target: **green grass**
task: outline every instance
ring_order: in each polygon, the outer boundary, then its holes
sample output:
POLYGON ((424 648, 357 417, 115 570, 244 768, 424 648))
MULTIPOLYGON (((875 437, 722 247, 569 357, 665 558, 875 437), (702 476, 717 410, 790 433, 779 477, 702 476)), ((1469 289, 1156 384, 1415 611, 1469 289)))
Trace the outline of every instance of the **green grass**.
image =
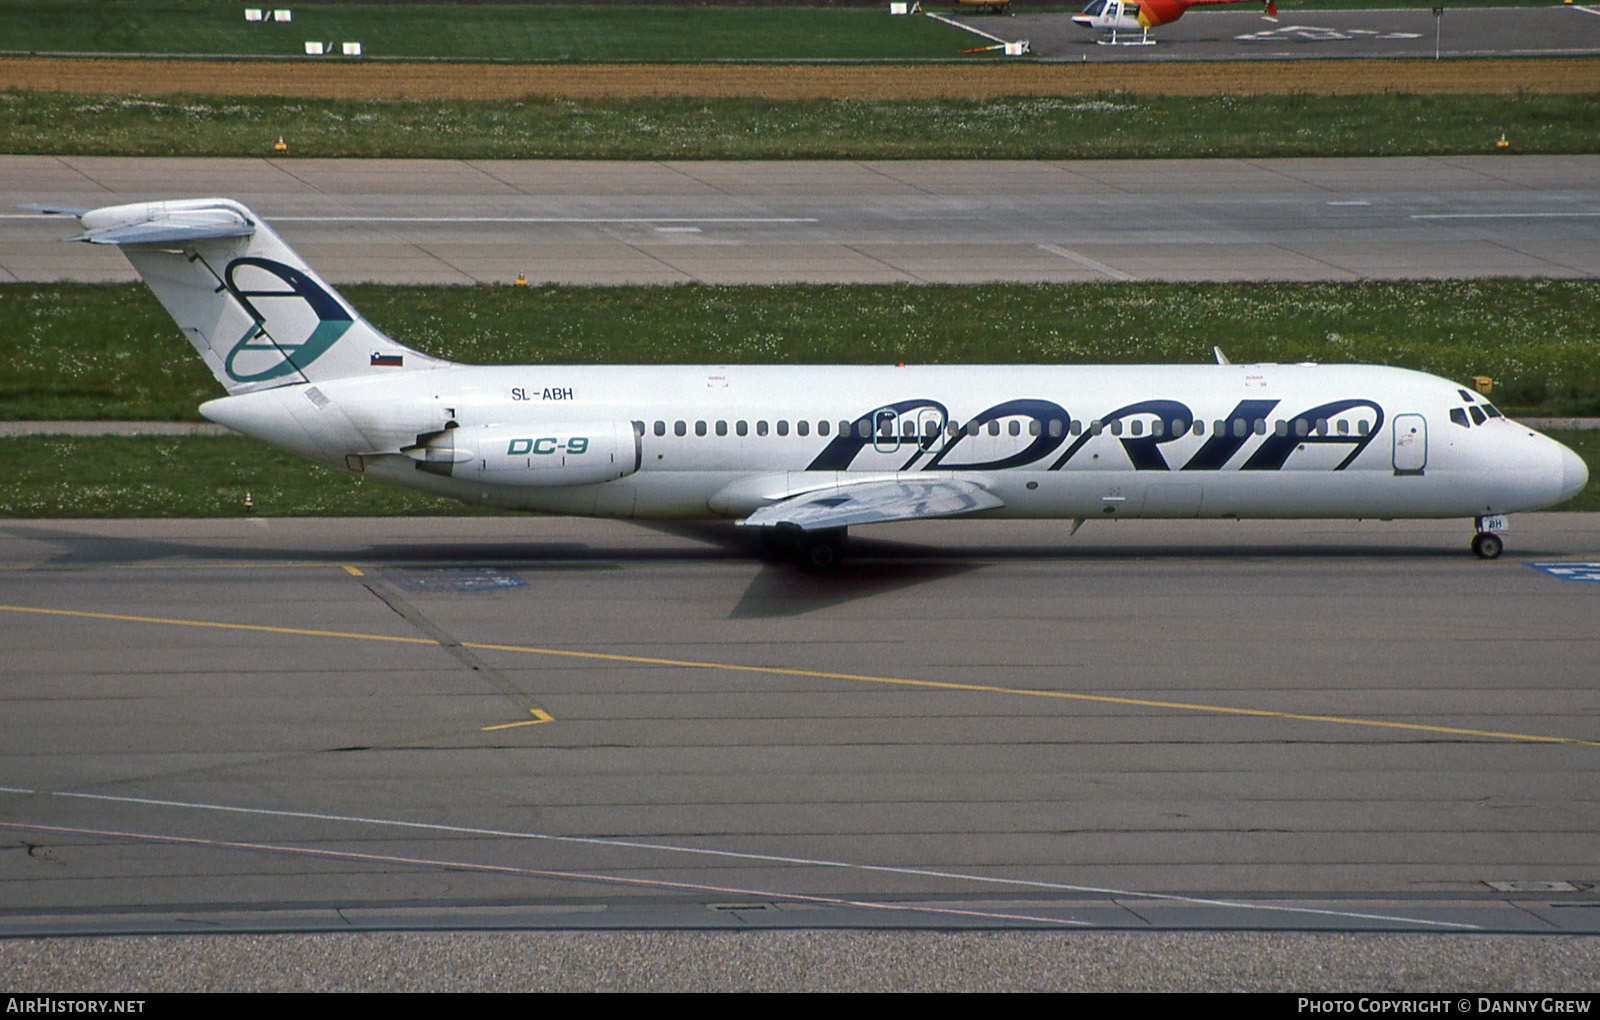
MULTIPOLYGON (((351 474, 330 470, 242 437, 18 437, 0 439, 0 463, 6 464, 6 485, 0 488, 0 517, 172 517, 452 515, 496 512, 375 482, 351 474), (244 504, 247 493, 255 505, 248 511, 244 504)), ((1559 509, 1600 510, 1600 431, 1549 433, 1578 451, 1591 466, 1589 488, 1559 509)))
POLYGON ((888 17, 886 7, 836 8, 527 4, 294 4, 286 0, 252 0, 248 7, 292 9, 292 23, 247 23, 239 0, 0 0, 0 48, 9 51, 304 56, 304 41, 362 42, 365 57, 438 58, 523 61, 699 61, 725 59, 848 59, 852 60, 954 58, 973 36, 927 18, 888 17))
POLYGON ((474 512, 459 502, 370 481, 357 475, 331 470, 242 437, 34 437, 0 438, 0 462, 5 463, 6 483, 0 490, 0 517, 212 517, 257 514, 263 516, 339 516, 453 514, 474 512), (254 509, 246 510, 246 494, 254 500, 254 509))
POLYGON ((287 139, 290 157, 529 159, 1061 159, 1490 154, 1504 132, 1516 154, 1600 152, 1600 95, 1419 96, 1392 93, 1331 97, 1305 95, 1180 97, 1113 94, 1063 97, 908 101, 663 98, 652 99, 479 101, 339 100, 264 97, 106 96, 0 90, 0 152, 14 154, 217 157, 270 156, 279 136, 287 139))
MULTIPOLYGON (((1488 280, 1297 284, 864 285, 556 287, 442 287, 357 285, 340 288, 374 323, 411 347, 469 363, 1068 363, 1206 362, 1217 344, 1235 361, 1359 362, 1411 367, 1463 381, 1482 374, 1495 379, 1494 399, 1506 406, 1549 415, 1600 414, 1600 280, 1488 280)), ((196 419, 196 405, 223 392, 146 288, 137 284, 0 284, 0 419, 196 419)))

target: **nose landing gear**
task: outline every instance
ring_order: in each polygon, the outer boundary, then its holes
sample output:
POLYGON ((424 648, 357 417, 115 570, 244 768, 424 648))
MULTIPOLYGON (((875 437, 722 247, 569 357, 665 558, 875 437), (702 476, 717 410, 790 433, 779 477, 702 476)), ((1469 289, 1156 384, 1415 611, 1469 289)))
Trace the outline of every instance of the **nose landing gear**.
POLYGON ((1471 543, 1472 552, 1480 559, 1491 560, 1498 558, 1503 550, 1503 542, 1497 533, 1507 529, 1506 515, 1479 516, 1475 521, 1477 532, 1471 543))
POLYGON ((1497 535, 1487 532, 1478 532, 1472 540, 1471 547, 1473 554, 1482 559, 1491 560, 1499 557, 1503 550, 1503 542, 1497 535))

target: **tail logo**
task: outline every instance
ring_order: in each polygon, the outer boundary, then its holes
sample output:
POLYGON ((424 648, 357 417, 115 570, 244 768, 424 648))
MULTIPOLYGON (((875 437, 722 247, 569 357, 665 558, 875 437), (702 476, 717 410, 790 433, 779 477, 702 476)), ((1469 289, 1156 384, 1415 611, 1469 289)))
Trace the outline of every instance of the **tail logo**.
POLYGON ((352 327, 354 314, 303 270, 259 257, 241 257, 229 263, 224 273, 224 284, 253 322, 227 355, 224 366, 227 375, 236 382, 251 383, 287 376, 306 368, 334 345, 352 327))

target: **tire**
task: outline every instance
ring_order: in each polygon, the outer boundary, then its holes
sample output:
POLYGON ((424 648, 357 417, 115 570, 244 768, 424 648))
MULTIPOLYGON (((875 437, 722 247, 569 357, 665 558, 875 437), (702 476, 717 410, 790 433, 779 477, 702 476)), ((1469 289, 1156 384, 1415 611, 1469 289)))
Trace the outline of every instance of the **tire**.
POLYGON ((840 543, 831 539, 805 541, 800 548, 800 564, 806 571, 814 573, 830 573, 838 570, 842 562, 842 549, 840 543))
POLYGON ((1473 539, 1471 543, 1472 552, 1480 559, 1491 560, 1498 558, 1503 550, 1503 542, 1497 535, 1487 532, 1479 532, 1473 539))

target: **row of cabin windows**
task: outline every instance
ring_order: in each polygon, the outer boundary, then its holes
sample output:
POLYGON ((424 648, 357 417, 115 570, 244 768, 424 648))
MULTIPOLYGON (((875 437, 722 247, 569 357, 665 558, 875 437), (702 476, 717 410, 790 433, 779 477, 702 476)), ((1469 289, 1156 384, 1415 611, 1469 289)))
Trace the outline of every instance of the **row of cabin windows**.
MULTIPOLYGON (((1095 437, 1106 431, 1117 437, 1126 431, 1133 436, 1143 436, 1146 426, 1142 419, 1109 422, 1053 419, 1043 423, 1036 419, 1027 421, 1026 434, 1037 437, 1047 431, 1051 437, 1080 436, 1086 429, 1095 437)), ((1271 424, 1276 436, 1351 435, 1352 427, 1348 420, 1309 419, 1299 418, 1289 421, 1280 419, 1271 424)), ((944 427, 950 439, 962 435, 1022 435, 1025 426, 1013 418, 1006 422, 969 422, 964 426, 951 421, 944 427)), ((1248 434, 1265 435, 1269 429, 1266 419, 1215 420, 1212 427, 1213 434, 1243 437, 1248 434)), ((1169 424, 1159 419, 1150 422, 1149 434, 1156 437, 1189 433, 1198 436, 1206 435, 1206 422, 1196 420, 1188 428, 1177 418, 1169 424)), ((701 419, 692 423, 693 434, 702 437, 713 431, 718 437, 729 435, 729 423, 723 419, 710 423, 701 419)), ((853 427, 860 438, 873 438, 873 425, 865 419, 854 423, 842 420, 837 423, 838 435, 849 435, 853 427)), ((919 425, 910 419, 898 419, 900 438, 917 438, 919 425)), ((878 423, 877 438, 896 438, 896 419, 886 419, 878 423)), ((931 438, 939 435, 940 425, 929 419, 921 424, 922 435, 931 438)), ((679 419, 670 426, 673 436, 687 436, 691 423, 679 419)), ((831 421, 822 420, 815 423, 816 435, 826 437, 834 430, 831 421)), ((751 434, 750 423, 740 420, 733 423, 733 433, 742 437, 751 434)), ((794 435, 809 436, 812 426, 807 420, 794 422, 794 435)), ((772 430, 764 419, 754 422, 754 435, 767 436, 772 430)), ((791 426, 787 420, 778 420, 775 425, 776 436, 789 436, 791 426)), ((668 434, 668 422, 659 420, 653 424, 654 436, 663 437, 668 434)), ((1370 432, 1370 422, 1362 420, 1355 423, 1355 433, 1364 436, 1370 432)), ((1482 414, 1472 407, 1475 419, 1482 414)), ((637 423, 642 435, 644 423, 637 423)))

